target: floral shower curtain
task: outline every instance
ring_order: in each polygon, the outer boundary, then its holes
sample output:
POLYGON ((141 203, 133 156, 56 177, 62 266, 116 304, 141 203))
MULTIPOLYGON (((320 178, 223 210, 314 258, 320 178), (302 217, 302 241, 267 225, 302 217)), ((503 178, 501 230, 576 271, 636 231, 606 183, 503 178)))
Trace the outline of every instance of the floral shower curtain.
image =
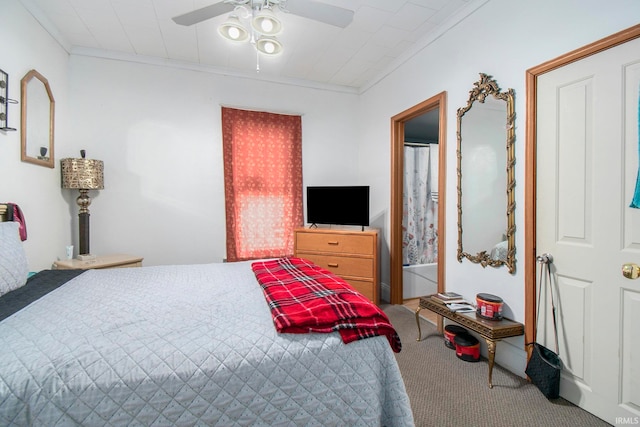
POLYGON ((404 146, 403 221, 403 265, 409 265, 433 263, 437 262, 437 188, 431 189, 432 184, 431 161, 437 161, 437 150, 430 150, 429 146, 418 147, 414 146, 404 146))

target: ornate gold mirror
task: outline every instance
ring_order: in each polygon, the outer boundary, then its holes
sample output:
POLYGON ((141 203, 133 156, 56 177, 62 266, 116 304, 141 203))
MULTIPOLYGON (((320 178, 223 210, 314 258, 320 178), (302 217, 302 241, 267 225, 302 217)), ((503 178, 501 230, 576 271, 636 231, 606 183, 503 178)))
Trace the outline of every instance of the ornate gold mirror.
POLYGON ((472 262, 494 267, 506 266, 511 274, 515 271, 515 197, 514 192, 515 182, 514 171, 515 157, 514 148, 515 132, 514 93, 513 88, 501 93, 498 83, 488 75, 481 73, 479 82, 474 83, 466 107, 458 109, 457 132, 458 222, 458 247, 457 258, 460 263, 464 257, 472 262))
POLYGON ((47 167, 54 168, 54 110, 55 102, 47 79, 35 70, 30 70, 21 80, 21 160, 47 167))

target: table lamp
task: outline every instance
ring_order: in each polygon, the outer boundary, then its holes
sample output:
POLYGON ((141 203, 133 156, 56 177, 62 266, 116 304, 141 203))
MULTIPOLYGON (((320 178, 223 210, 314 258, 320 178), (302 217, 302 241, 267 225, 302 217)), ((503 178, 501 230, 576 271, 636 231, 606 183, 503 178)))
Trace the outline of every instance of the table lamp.
POLYGON ((80 150, 81 158, 66 158, 61 160, 62 180, 62 188, 69 189, 78 189, 80 194, 76 200, 79 207, 79 246, 78 259, 84 260, 95 258, 90 253, 90 248, 89 207, 91 200, 88 194, 88 190, 100 190, 104 188, 103 161, 88 159, 85 158, 85 150, 80 150))

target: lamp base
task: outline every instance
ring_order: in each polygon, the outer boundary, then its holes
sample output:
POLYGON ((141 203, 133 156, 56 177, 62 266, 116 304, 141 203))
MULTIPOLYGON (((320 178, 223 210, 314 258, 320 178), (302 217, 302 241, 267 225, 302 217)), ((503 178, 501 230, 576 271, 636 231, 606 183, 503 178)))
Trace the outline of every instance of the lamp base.
POLYGON ((76 258, 82 261, 86 261, 95 260, 96 258, 96 256, 92 254, 79 254, 76 258))

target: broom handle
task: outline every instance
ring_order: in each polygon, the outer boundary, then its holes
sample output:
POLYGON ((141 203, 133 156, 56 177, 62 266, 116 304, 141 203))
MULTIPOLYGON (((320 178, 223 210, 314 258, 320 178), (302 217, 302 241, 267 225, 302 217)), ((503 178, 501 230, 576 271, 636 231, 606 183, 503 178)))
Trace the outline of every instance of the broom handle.
POLYGON ((558 336, 557 329, 556 309, 554 301, 552 282, 552 277, 549 265, 552 261, 552 256, 545 254, 536 258, 540 264, 540 273, 539 275, 540 279, 538 289, 538 299, 535 329, 535 340, 537 343, 537 336, 541 298, 541 292, 543 284, 543 269, 546 267, 552 307, 552 316, 554 329, 555 347, 556 353, 559 354, 558 336))
POLYGON ((544 263, 538 257, 538 261, 540 265, 539 279, 538 292, 537 302, 536 319, 535 327, 534 340, 536 342, 538 341, 537 336, 539 319, 539 315, 541 302, 541 291, 543 283, 543 269, 544 263))
POLYGON ((557 329, 556 308, 554 302, 553 289, 551 279, 552 281, 552 276, 550 271, 550 267, 547 265, 548 278, 550 297, 551 295, 552 310, 552 314, 554 330, 555 346, 556 354, 559 354, 558 335, 557 329))

